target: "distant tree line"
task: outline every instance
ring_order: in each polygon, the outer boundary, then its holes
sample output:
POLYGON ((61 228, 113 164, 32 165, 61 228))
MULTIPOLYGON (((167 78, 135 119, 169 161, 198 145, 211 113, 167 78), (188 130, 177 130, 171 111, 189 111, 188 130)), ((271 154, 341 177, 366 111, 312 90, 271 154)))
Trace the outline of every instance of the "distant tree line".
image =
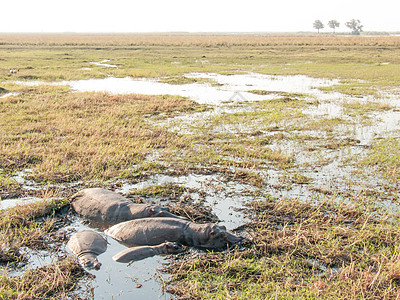
MULTIPOLYGON (((352 34, 355 35, 360 35, 360 34, 363 30, 362 31, 363 26, 360 21, 360 20, 353 19, 345 23, 346 26, 352 30, 352 34)), ((328 23, 328 26, 333 29, 333 33, 335 33, 335 29, 340 26, 340 23, 338 21, 334 20, 330 20, 328 23)), ((313 24, 313 28, 317 29, 319 34, 320 29, 322 29, 324 28, 324 24, 319 20, 315 20, 313 24)))

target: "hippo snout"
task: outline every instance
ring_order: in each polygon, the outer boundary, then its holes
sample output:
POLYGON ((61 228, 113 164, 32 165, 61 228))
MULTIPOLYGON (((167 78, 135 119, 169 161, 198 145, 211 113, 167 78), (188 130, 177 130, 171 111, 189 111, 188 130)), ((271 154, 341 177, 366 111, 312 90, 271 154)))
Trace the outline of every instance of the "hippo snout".
POLYGON ((102 264, 95 258, 90 256, 88 257, 84 256, 80 256, 82 257, 79 257, 81 264, 86 268, 90 269, 94 269, 99 270, 102 264))

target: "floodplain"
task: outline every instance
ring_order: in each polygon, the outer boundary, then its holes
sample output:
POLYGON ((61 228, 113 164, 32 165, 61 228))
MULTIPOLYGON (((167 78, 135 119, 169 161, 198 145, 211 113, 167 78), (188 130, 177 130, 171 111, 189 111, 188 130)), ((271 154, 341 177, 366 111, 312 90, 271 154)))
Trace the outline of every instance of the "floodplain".
POLYGON ((0 294, 4 299, 22 298, 129 299, 133 297, 199 299, 294 299, 397 299, 400 295, 400 245, 399 208, 400 152, 400 36, 275 35, 187 34, 45 35, 1 34, 0 39, 0 194, 1 199, 0 294), (109 250, 98 258, 105 263, 100 271, 84 270, 64 247, 72 232, 89 227, 69 209, 69 199, 80 188, 102 186, 119 192, 137 202, 153 202, 168 206, 174 212, 197 222, 219 222, 247 239, 242 245, 219 252, 210 252, 191 249, 170 258, 158 257, 132 264, 114 267, 110 251, 125 247, 112 240, 109 250))

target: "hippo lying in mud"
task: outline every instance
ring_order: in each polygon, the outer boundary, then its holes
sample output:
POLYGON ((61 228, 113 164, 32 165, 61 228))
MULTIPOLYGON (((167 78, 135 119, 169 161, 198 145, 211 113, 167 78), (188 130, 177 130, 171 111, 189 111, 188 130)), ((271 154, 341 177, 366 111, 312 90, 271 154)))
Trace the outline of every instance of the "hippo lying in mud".
POLYGON ((147 218, 145 219, 140 219, 124 222, 113 226, 105 231, 106 234, 121 242, 131 246, 136 245, 156 245, 165 241, 176 242, 189 246, 216 249, 222 248, 229 244, 235 244, 242 239, 226 231, 226 227, 211 223, 205 224, 198 224, 185 220, 173 218, 147 218))
POLYGON ((80 262, 84 267, 91 268, 99 269, 102 264, 97 261, 97 256, 105 252, 107 248, 107 241, 99 234, 93 231, 89 230, 86 230, 73 234, 72 236, 67 244, 70 249, 78 258, 80 262))
POLYGON ((80 191, 72 196, 72 206, 79 215, 93 221, 113 225, 121 222, 140 218, 155 217, 166 217, 181 218, 169 212, 167 208, 149 204, 136 204, 117 193, 101 188, 88 188, 80 191))
POLYGON ((157 255, 166 254, 170 254, 183 252, 185 250, 181 246, 174 242, 166 242, 159 245, 153 246, 146 246, 132 247, 124 250, 113 256, 113 260, 119 262, 123 263, 127 263, 132 261, 136 261, 140 260, 157 255))

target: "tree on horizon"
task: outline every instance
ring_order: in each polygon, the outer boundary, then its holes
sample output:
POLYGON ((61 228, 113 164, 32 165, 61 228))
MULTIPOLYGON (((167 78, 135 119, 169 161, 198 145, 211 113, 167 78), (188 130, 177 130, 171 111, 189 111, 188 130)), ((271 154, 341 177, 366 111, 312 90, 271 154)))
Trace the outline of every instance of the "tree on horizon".
POLYGON ((345 23, 345 25, 351 29, 353 35, 360 35, 360 32, 362 32, 363 24, 362 26, 360 20, 353 19, 348 22, 345 23))
POLYGON ((328 22, 328 26, 333 29, 333 33, 335 33, 335 28, 340 26, 340 23, 338 21, 334 20, 331 20, 328 22))
POLYGON ((313 28, 317 29, 318 31, 319 34, 319 30, 324 28, 324 27, 323 23, 319 20, 315 20, 313 24, 313 28))

